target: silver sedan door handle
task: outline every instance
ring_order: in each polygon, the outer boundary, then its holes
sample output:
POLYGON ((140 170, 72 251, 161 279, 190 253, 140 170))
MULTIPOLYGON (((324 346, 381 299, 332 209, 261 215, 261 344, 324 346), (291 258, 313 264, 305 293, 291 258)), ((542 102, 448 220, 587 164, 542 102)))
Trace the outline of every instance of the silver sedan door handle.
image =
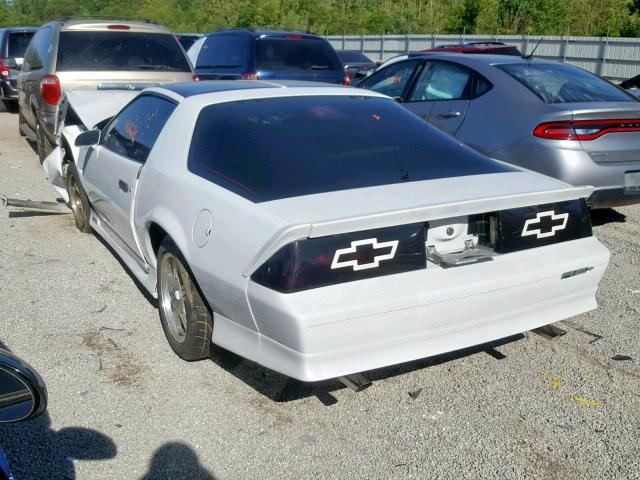
POLYGON ((130 189, 128 184, 122 180, 119 180, 118 185, 120 189, 121 190, 126 193, 129 193, 130 189))
POLYGON ((447 111, 445 112, 439 113, 438 116, 444 118, 452 118, 459 117, 461 114, 461 112, 457 111, 447 111))

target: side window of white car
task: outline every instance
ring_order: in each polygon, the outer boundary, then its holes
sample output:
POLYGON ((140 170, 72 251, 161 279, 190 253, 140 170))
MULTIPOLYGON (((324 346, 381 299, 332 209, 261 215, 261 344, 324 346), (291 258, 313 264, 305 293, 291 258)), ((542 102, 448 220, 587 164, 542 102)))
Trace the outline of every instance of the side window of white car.
POLYGON ((176 106, 174 102, 163 98, 151 95, 143 95, 137 98, 120 112, 111 122, 106 129, 101 142, 103 146, 117 154, 142 163, 145 162, 159 135, 176 106))

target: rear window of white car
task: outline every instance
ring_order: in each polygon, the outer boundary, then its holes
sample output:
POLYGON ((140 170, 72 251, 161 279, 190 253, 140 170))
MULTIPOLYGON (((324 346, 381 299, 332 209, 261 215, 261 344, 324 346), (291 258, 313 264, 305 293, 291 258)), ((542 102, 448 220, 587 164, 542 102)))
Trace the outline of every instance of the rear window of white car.
POLYGON ((390 99, 355 96, 312 96, 256 99, 211 105, 201 111, 193 134, 188 163, 190 171, 254 202, 260 202, 318 193, 440 178, 507 172, 512 170, 486 158, 441 132, 390 99))
POLYGON ((191 70, 185 55, 177 40, 170 34, 129 32, 125 31, 109 32, 93 32, 75 31, 60 33, 56 70, 61 71, 151 71, 190 72, 191 70))
POLYGON ((527 88, 547 104, 568 103, 603 102, 636 102, 631 96, 599 77, 583 70, 572 66, 559 64, 523 63, 495 65, 496 67, 508 74, 527 88))

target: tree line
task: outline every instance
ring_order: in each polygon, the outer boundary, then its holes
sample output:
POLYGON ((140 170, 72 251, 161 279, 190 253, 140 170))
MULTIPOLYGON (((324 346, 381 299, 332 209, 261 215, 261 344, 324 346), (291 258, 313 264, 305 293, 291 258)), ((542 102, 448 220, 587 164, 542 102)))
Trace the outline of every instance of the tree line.
POLYGON ((640 36, 640 0, 0 0, 0 26, 21 25, 40 25, 48 20, 70 16, 107 16, 141 18, 158 22, 177 32, 206 32, 224 28, 261 26, 314 31, 322 35, 387 34, 425 34, 440 33, 561 35, 614 36, 640 36))

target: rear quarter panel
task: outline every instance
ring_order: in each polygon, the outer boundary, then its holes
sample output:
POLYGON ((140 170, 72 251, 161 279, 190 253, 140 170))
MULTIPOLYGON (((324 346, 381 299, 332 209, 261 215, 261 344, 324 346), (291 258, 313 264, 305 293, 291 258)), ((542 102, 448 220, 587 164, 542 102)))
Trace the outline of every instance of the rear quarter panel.
POLYGON ((187 260, 200 288, 214 311, 252 330, 257 330, 247 303, 245 290, 247 279, 242 274, 243 270, 267 241, 282 225, 282 220, 265 212, 257 205, 189 172, 187 168, 187 160, 192 133, 199 111, 185 101, 176 110, 165 126, 140 175, 134 216, 136 229, 143 246, 144 254, 150 264, 155 267, 156 260, 149 236, 149 228, 152 223, 158 224, 169 234, 187 260), (204 245, 198 246, 195 238, 201 235, 203 219, 211 218, 211 234, 204 245))

